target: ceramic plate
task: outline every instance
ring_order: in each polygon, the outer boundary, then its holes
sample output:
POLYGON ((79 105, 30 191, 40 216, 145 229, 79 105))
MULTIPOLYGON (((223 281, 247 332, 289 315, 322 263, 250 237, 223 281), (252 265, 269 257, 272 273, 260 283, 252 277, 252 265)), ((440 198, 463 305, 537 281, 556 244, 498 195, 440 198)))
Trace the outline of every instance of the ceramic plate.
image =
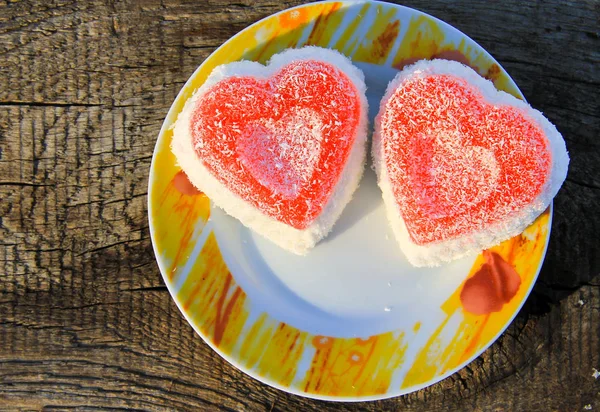
POLYGON ((265 383, 288 392, 319 399, 351 401, 380 399, 404 394, 432 384, 460 369, 486 349, 510 323, 527 297, 536 278, 545 253, 550 230, 551 210, 547 210, 522 234, 486 252, 433 269, 418 269, 409 265, 397 245, 388 224, 374 174, 368 167, 359 189, 331 233, 305 258, 288 253, 240 225, 235 219, 212 207, 209 199, 190 185, 170 150, 173 123, 184 104, 217 65, 243 59, 266 63, 270 56, 286 48, 313 45, 336 49, 348 56, 365 72, 372 121, 386 86, 400 68, 419 59, 436 57, 454 59, 467 63, 501 89, 523 98, 511 78, 485 50, 459 31, 437 19, 405 7, 377 2, 320 2, 287 10, 255 23, 222 45, 196 70, 173 103, 158 138, 151 167, 149 187, 149 215, 152 240, 162 275, 177 305, 191 325, 210 346, 234 366, 265 383), (503 261, 509 264, 500 276, 489 267, 503 261))

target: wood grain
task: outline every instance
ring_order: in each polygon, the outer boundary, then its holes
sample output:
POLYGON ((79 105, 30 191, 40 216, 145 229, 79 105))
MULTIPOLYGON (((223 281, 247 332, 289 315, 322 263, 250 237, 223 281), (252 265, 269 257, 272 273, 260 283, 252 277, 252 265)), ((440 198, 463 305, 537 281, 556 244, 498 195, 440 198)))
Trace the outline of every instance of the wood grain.
POLYGON ((518 83, 528 100, 544 112, 565 136, 572 161, 568 179, 555 201, 553 231, 546 261, 534 291, 508 331, 476 361, 444 381, 407 396, 372 403, 334 404, 301 398, 268 387, 234 369, 203 343, 179 313, 162 281, 154 259, 147 223, 147 181, 153 147, 165 114, 182 85, 201 62, 224 41, 244 27, 269 14, 300 3, 296 1, 98 1, 0 1, 0 405, 1 410, 103 409, 184 410, 337 410, 358 411, 401 410, 582 410, 587 405, 600 409, 600 380, 593 379, 593 368, 600 369, 600 99, 600 3, 596 0, 505 2, 411 0, 403 3, 441 18, 471 36, 496 57, 518 83))

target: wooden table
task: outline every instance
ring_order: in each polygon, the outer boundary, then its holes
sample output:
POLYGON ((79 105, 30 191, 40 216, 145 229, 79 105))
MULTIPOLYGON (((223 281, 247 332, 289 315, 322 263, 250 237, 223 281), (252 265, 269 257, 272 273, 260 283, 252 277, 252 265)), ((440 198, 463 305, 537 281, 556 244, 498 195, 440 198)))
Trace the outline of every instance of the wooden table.
POLYGON ((50 2, 0 1, 0 308, 0 410, 129 408, 159 410, 516 410, 600 410, 600 380, 593 377, 594 368, 600 369, 600 3, 596 0, 523 2, 515 0, 501 2, 410 0, 403 4, 428 12, 464 31, 491 52, 515 79, 529 101, 548 116, 565 136, 572 161, 567 180, 555 201, 553 232, 545 263, 533 293, 507 332, 476 361, 446 380, 410 395, 373 403, 335 404, 305 399, 270 388, 240 372, 220 358, 193 331, 177 309, 160 276, 150 242, 147 215, 147 181, 154 144, 167 109, 188 77, 215 48, 250 23, 301 1, 199 1, 165 0, 116 2, 59 0, 50 2))

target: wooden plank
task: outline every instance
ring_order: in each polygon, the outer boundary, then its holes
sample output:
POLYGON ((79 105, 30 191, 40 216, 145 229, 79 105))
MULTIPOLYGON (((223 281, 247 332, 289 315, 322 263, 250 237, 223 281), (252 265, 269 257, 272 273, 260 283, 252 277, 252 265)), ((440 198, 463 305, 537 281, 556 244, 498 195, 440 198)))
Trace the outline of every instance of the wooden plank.
POLYGON ((572 161, 568 179, 556 200, 552 239, 544 267, 531 297, 508 331, 484 354, 465 369, 438 384, 406 396, 379 402, 337 405, 305 399, 267 387, 230 366, 200 340, 180 314, 161 280, 149 240, 146 201, 148 171, 155 140, 170 104, 191 73, 220 44, 252 22, 301 1, 128 1, 122 2, 61 0, 53 2, 0 2, 0 256, 0 410, 126 408, 157 410, 485 410, 581 410, 587 405, 600 409, 600 380, 593 379, 593 368, 600 369, 600 101, 597 97, 600 81, 600 8, 594 0, 529 2, 431 1, 407 1, 402 4, 433 14, 462 30, 492 53, 515 79, 530 102, 549 116, 566 138, 572 161))

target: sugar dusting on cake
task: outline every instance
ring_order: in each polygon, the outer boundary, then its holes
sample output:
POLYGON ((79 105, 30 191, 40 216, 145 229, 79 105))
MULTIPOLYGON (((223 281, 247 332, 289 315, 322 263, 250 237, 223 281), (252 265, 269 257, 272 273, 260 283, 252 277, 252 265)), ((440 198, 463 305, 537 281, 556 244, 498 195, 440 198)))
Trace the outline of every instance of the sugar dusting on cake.
POLYGON ((408 177, 412 184, 415 195, 416 201, 425 214, 433 218, 441 218, 458 214, 465 208, 471 208, 488 198, 495 189, 500 173, 500 168, 493 152, 481 146, 465 145, 463 136, 457 131, 452 131, 431 135, 420 134, 410 141, 413 156, 408 168, 408 177))
POLYGON ((543 131, 523 110, 509 106, 497 106, 487 103, 479 91, 462 79, 451 75, 432 75, 416 72, 396 89, 386 104, 381 121, 381 133, 387 137, 383 142, 387 170, 397 204, 412 241, 419 245, 444 241, 477 231, 489 224, 497 222, 530 203, 541 193, 548 178, 551 165, 550 149, 543 131))
POLYGON ((319 115, 312 110, 304 108, 299 109, 295 108, 276 122, 273 118, 261 119, 250 125, 241 133, 237 143, 237 152, 241 162, 262 185, 281 195, 284 199, 289 200, 297 197, 302 186, 308 183, 319 160, 321 152, 324 126, 319 115))
POLYGON ((322 211, 339 178, 354 142, 361 113, 361 102, 357 91, 349 78, 332 64, 314 60, 290 62, 268 79, 245 76, 236 76, 224 79, 212 87, 196 101, 190 124, 193 142, 198 158, 213 175, 233 192, 269 216, 298 229, 306 228, 322 211))

